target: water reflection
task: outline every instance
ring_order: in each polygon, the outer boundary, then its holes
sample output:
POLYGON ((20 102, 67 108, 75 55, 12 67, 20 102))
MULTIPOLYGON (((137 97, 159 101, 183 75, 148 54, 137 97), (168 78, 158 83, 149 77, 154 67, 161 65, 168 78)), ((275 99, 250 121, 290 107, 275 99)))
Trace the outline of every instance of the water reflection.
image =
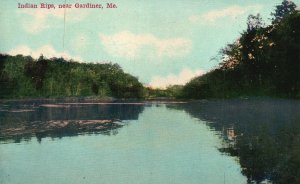
MULTIPOLYGON (((132 184, 155 183, 159 183, 163 184, 174 183, 183 184, 181 183, 196 184, 202 183, 213 184, 225 183, 236 184, 241 184, 246 182, 246 177, 242 175, 240 166, 236 160, 230 156, 219 152, 218 147, 220 147, 221 141, 217 135, 210 131, 208 126, 181 110, 168 109, 165 105, 153 104, 155 105, 146 105, 142 113, 139 115, 138 120, 132 120, 128 121, 129 126, 121 128, 117 136, 80 136, 64 138, 60 140, 53 141, 48 138, 44 138, 41 145, 35 141, 25 142, 18 144, 0 144, 1 159, 0 170, 0 183, 50 183, 91 183, 128 183, 132 184)), ((127 106, 123 106, 124 112, 126 108, 134 108, 127 106)))
POLYGON ((32 136, 35 136, 39 142, 45 137, 60 138, 66 136, 75 136, 79 134, 93 134, 116 135, 119 128, 126 124, 126 120, 134 120, 138 119, 139 115, 144 109, 144 104, 134 103, 73 103, 67 103, 43 101, 27 101, 23 102, 14 102, 0 103, 0 141, 5 143, 5 142, 13 140, 15 142, 26 141, 30 140, 32 136))
POLYGON ((217 100, 213 101, 204 101, 187 104, 169 106, 169 108, 174 108, 184 110, 192 116, 206 121, 211 128, 219 132, 223 139, 223 145, 220 151, 233 156, 237 156, 242 168, 242 172, 248 179, 249 183, 271 182, 278 183, 300 183, 300 102, 295 100, 269 99, 263 99, 257 98, 255 99, 217 100))

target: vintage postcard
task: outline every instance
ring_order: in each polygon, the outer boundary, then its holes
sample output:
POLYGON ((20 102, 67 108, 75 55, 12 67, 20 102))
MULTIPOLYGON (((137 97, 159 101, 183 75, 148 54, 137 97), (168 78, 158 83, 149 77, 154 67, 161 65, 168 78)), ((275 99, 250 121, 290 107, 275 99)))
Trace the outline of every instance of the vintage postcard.
POLYGON ((215 184, 238 184, 255 183, 300 184, 300 0, 110 0, 0 0, 0 184, 215 184))

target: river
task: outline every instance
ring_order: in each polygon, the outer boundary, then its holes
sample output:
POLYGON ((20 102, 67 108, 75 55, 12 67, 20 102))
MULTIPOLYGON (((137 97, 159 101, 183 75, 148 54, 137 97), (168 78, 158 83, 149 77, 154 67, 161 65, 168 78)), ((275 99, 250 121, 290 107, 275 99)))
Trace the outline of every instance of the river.
POLYGON ((295 100, 289 100, 265 98, 255 98, 251 99, 209 100, 189 102, 125 102, 120 103, 54 102, 50 103, 46 101, 6 102, 0 103, 0 183, 6 184, 27 183, 119 183, 185 183, 238 184, 255 182, 276 183, 297 183, 300 178, 300 102, 295 100))

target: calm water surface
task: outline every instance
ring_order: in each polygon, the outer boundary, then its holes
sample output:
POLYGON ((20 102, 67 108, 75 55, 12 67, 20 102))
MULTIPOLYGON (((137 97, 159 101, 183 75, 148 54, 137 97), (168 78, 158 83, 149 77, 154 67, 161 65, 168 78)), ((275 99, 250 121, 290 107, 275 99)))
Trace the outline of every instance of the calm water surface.
POLYGON ((299 115, 300 105, 298 101, 264 99, 256 99, 252 100, 233 100, 205 101, 182 104, 151 104, 147 103, 107 104, 84 104, 44 105, 40 103, 2 103, 0 110, 1 131, 0 138, 0 183, 135 183, 185 183, 240 184, 249 182, 282 182, 290 179, 290 183, 296 183, 299 178, 300 149, 299 134, 299 115), (55 120, 75 120, 113 119, 121 120, 124 126, 103 131, 57 132, 40 135, 22 135, 6 137, 3 131, 12 125, 16 128, 32 122, 55 120), (288 174, 283 171, 288 169, 292 173, 288 174))

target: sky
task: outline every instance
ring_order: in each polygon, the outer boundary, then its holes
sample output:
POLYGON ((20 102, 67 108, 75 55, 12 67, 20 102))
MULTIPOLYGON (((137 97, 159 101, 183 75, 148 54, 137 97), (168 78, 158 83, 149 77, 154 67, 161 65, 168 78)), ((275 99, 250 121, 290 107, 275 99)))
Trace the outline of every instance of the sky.
MULTIPOLYGON (((276 5, 281 4, 281 0, 156 0, 113 0, 109 1, 95 0, 44 0, 42 3, 55 4, 56 8, 52 9, 39 8, 35 9, 24 9, 18 8, 18 3, 24 3, 36 4, 40 7, 41 0, 0 0, 0 52, 15 55, 19 54, 30 55, 37 59, 42 53, 46 58, 61 57, 78 61, 97 63, 110 62, 119 64, 124 71, 137 77, 145 85, 164 88, 169 85, 186 83, 192 78, 209 71, 218 66, 219 61, 214 59, 218 54, 220 49, 236 40, 245 29, 248 15, 260 13, 266 23, 270 22, 271 14, 274 10, 276 5), (103 4, 103 9, 91 9, 75 8, 76 3, 85 4, 83 3, 103 4), (58 8, 59 4, 65 3, 72 4, 72 8, 68 9, 58 8), (107 3, 115 3, 118 8, 106 8, 107 3)), ((300 4, 300 0, 293 0, 298 7, 300 4)))

